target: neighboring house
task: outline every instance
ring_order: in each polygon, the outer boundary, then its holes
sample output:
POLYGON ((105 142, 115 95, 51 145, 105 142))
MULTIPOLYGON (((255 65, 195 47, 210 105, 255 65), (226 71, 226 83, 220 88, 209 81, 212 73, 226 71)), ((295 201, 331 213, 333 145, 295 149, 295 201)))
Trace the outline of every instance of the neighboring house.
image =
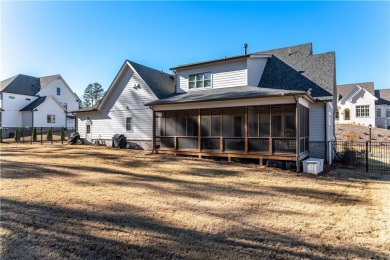
POLYGON ((5 128, 10 127, 56 127, 75 128, 75 116, 68 111, 79 109, 80 100, 60 75, 55 75, 39 78, 20 74, 11 78, 1 81, 0 92, 0 109, 1 107, 0 119, 1 127, 5 128))
POLYGON ((145 106, 145 103, 153 101, 153 100, 166 97, 174 93, 174 76, 127 60, 122 66, 102 100, 93 106, 75 111, 74 112, 78 120, 78 131, 81 137, 90 142, 99 138, 104 139, 107 144, 111 144, 112 137, 116 134, 124 134, 132 148, 148 149, 152 149, 152 110, 145 106))
POLYGON ((355 124, 375 127, 386 128, 390 127, 390 89, 374 90, 374 82, 369 82, 367 83, 359 83, 340 85, 337 86, 338 96, 339 99, 336 114, 336 123, 345 124, 355 124))
POLYGON ((375 90, 375 97, 377 98, 376 105, 375 120, 375 124, 377 127, 389 129, 390 125, 390 89, 381 89, 379 90, 375 90))
POLYGON ((166 98, 160 98, 146 104, 153 110, 154 117, 153 124, 153 151, 163 153, 216 157, 239 158, 270 159, 295 161, 299 167, 301 160, 309 156, 324 158, 330 163, 332 159, 330 141, 334 140, 334 122, 333 118, 336 93, 335 53, 331 52, 313 55, 311 43, 284 48, 183 65, 172 68, 176 76, 176 90, 174 95, 166 98))

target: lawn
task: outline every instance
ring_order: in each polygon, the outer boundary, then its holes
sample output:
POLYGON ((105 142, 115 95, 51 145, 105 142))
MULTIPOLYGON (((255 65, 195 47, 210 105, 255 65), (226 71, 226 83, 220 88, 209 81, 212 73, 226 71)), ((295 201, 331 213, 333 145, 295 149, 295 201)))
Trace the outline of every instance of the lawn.
POLYGON ((390 175, 366 174, 345 170, 334 170, 324 176, 312 176, 258 166, 166 155, 153 155, 147 152, 88 146, 2 144, 1 149, 1 255, 3 259, 50 258, 95 259, 135 258, 158 259, 328 259, 390 259, 390 175))

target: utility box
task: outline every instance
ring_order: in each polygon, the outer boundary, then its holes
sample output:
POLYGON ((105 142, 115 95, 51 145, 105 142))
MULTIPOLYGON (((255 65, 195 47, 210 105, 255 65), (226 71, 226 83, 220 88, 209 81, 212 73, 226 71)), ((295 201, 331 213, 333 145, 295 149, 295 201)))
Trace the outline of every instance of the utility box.
POLYGON ((303 172, 305 173, 309 173, 317 175, 318 174, 322 172, 323 170, 324 159, 314 158, 309 158, 303 161, 303 172))

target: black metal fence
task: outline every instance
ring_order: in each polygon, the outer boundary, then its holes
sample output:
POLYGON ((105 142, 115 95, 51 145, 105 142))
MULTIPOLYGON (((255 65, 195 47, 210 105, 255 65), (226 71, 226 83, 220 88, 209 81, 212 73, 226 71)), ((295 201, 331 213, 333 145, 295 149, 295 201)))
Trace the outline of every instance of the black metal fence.
POLYGON ((50 127, 35 127, 31 128, 17 127, 8 127, 6 128, 0 128, 0 142, 9 143, 38 144, 36 143, 45 144, 50 144, 67 143, 68 138, 71 132, 75 132, 75 128, 50 127))
POLYGON ((361 171, 380 173, 386 173, 390 174, 390 142, 370 142, 332 142, 333 149, 334 153, 334 158, 333 165, 337 167, 346 168, 361 171))

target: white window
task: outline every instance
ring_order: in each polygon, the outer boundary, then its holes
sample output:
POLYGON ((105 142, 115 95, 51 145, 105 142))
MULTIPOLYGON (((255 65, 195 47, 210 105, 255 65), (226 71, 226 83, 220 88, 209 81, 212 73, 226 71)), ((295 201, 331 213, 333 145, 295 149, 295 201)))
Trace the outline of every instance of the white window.
POLYGON ((132 131, 132 118, 130 117, 126 117, 126 131, 132 131))
POLYGON ((86 126, 86 134, 90 134, 91 132, 91 126, 92 125, 88 124, 86 126))
POLYGON ((369 117, 369 105, 363 105, 361 106, 356 106, 356 117, 369 117))
POLYGON ((65 103, 62 103, 62 105, 67 111, 67 103, 63 102, 65 103))
POLYGON ((339 120, 339 111, 336 111, 335 114, 335 119, 338 120, 339 120))
POLYGON ((381 110, 379 107, 376 111, 376 117, 381 117, 381 110))
POLYGON ((386 117, 390 117, 390 109, 386 109, 386 117))
POLYGON ((57 89, 57 95, 61 95, 61 90, 58 86, 57 89))
POLYGON ((204 72, 206 73, 190 74, 189 77, 189 89, 200 88, 204 88, 211 87, 211 73, 209 72, 204 72))
POLYGON ((55 123, 55 115, 47 115, 47 123, 55 123))

